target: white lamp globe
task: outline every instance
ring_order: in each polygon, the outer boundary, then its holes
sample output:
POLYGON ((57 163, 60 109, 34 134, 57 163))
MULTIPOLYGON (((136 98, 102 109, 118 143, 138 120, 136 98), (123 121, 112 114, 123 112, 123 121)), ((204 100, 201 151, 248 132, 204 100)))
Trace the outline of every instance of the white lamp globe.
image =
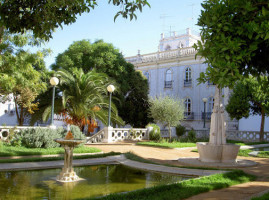
POLYGON ((204 98, 202 99, 204 103, 206 103, 208 99, 206 98, 204 98))
POLYGON ((115 86, 114 85, 110 85, 107 87, 107 91, 110 93, 114 92, 115 88, 115 86))
POLYGON ((50 84, 53 86, 54 86, 58 85, 59 81, 60 80, 56 77, 52 77, 50 80, 50 84))

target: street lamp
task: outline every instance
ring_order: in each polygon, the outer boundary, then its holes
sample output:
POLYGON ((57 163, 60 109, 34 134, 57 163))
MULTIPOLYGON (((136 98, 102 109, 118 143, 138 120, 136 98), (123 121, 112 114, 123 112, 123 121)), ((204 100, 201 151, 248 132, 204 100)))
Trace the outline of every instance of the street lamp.
POLYGON ((208 99, 206 98, 201 99, 203 100, 204 104, 204 124, 203 128, 205 128, 206 114, 206 103, 208 99))
POLYGON ((51 112, 51 123, 50 128, 56 128, 54 124, 54 106, 55 90, 55 86, 58 85, 59 81, 60 80, 56 77, 52 77, 50 80, 50 83, 53 87, 52 103, 51 112))
POLYGON ((111 113, 111 100, 112 94, 115 89, 114 85, 110 85, 107 87, 107 91, 108 91, 110 95, 109 100, 109 105, 108 120, 108 127, 110 127, 110 123, 111 113))

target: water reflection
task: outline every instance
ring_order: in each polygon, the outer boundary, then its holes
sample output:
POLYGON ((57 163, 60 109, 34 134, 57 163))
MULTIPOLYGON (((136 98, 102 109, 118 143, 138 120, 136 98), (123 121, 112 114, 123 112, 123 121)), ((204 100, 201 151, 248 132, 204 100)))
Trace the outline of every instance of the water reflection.
POLYGON ((159 185, 177 182, 188 178, 173 175, 148 172, 125 167, 121 165, 100 165, 98 166, 76 167, 74 169, 78 176, 84 179, 83 181, 68 183, 60 183, 55 181, 56 176, 60 173, 61 169, 38 170, 32 171, 6 172, 0 172, 0 199, 71 199, 102 196, 112 193, 123 192, 159 185))

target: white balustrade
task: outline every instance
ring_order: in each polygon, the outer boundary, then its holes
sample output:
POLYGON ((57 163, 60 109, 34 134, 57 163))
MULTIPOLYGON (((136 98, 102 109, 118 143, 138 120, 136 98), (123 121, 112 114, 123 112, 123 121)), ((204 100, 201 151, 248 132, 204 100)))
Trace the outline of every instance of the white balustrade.
POLYGON ((175 58, 187 55, 194 55, 198 52, 192 47, 185 47, 187 48, 183 48, 171 50, 159 52, 157 52, 149 54, 139 55, 131 57, 127 57, 125 58, 126 60, 127 61, 134 64, 144 63, 160 61, 160 60, 164 60, 168 59, 175 58))

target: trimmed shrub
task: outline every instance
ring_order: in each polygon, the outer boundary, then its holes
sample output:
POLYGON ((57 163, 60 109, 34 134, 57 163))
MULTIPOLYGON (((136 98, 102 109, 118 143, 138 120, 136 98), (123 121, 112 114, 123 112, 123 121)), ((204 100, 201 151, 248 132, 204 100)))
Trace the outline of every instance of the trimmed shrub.
POLYGON ((160 127, 158 125, 154 124, 148 124, 147 127, 151 127, 153 128, 149 133, 149 138, 150 140, 159 141, 161 138, 160 127))
POLYGON ((189 142, 196 142, 197 140, 196 136, 196 132, 194 130, 190 130, 188 133, 187 138, 189 142))
MULTIPOLYGON (((75 139, 86 139, 86 137, 80 130, 78 126, 72 125, 70 127, 70 131, 71 131, 75 139)), ((63 135, 64 138, 67 132, 63 135)))
MULTIPOLYGON (((58 147, 61 145, 53 140, 59 138, 64 138, 67 132, 67 131, 62 128, 62 127, 55 129, 46 128, 42 128, 38 127, 39 128, 31 128, 22 130, 14 135, 13 139, 11 141, 11 145, 18 146, 22 145, 23 146, 30 148, 51 148, 58 147)), ((82 132, 81 132, 77 126, 71 126, 70 129, 75 139, 85 139, 85 137, 82 132)))
POLYGON ((178 138, 179 136, 179 138, 185 134, 186 130, 187 129, 183 126, 179 124, 179 125, 176 126, 176 134, 178 138))

